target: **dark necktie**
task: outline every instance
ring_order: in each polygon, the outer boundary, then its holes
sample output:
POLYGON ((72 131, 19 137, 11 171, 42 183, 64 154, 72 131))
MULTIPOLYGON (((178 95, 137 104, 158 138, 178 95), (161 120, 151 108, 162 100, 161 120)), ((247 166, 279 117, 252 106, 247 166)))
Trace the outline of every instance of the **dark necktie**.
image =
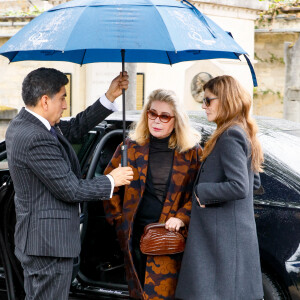
POLYGON ((57 139, 58 139, 57 134, 54 127, 51 127, 50 129, 50 133, 57 139))

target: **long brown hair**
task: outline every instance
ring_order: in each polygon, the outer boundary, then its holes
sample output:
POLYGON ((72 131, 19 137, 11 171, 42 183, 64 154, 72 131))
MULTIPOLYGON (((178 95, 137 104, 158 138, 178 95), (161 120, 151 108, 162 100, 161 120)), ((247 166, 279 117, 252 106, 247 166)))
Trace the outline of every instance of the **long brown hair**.
POLYGON ((162 89, 159 89, 152 91, 148 98, 148 102, 144 106, 142 111, 141 116, 139 121, 133 125, 129 133, 129 137, 140 145, 144 144, 148 140, 150 136, 148 125, 148 121, 147 112, 150 108, 152 103, 155 101, 160 101, 169 104, 175 116, 174 131, 170 138, 169 143, 169 148, 173 149, 176 148, 180 152, 184 152, 192 148, 201 141, 201 137, 200 133, 195 130, 190 124, 188 116, 181 106, 178 99, 176 95, 173 91, 162 89))
POLYGON ((257 126, 255 120, 250 115, 250 111, 252 102, 250 94, 245 90, 237 80, 232 77, 227 75, 223 75, 214 78, 208 81, 204 86, 204 90, 207 89, 219 99, 219 105, 216 119, 213 121, 217 124, 217 128, 205 145, 201 159, 201 161, 205 160, 212 151, 218 139, 223 132, 233 125, 238 125, 246 132, 251 148, 251 153, 252 169, 256 172, 262 171, 262 164, 264 160, 262 149, 257 137, 257 126))

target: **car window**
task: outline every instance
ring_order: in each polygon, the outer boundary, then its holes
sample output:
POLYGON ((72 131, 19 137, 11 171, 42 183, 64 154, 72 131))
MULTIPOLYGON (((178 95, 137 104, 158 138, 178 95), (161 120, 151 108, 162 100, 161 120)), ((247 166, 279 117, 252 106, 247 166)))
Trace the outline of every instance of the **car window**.
POLYGON ((86 135, 85 135, 82 141, 82 143, 73 143, 72 146, 77 155, 79 161, 82 168, 85 163, 87 159, 90 155, 93 148, 93 146, 98 135, 97 131, 91 131, 86 135))
POLYGON ((0 162, 0 170, 7 170, 8 168, 8 163, 6 158, 5 160, 1 161, 0 162))
POLYGON ((7 170, 8 168, 8 163, 7 158, 6 151, 2 151, 1 153, 0 151, 0 170, 7 170))
POLYGON ((266 204, 271 204, 271 202, 279 206, 286 206, 290 204, 300 206, 300 195, 298 191, 294 189, 290 182, 283 177, 275 176, 267 170, 265 172, 260 174, 261 180, 261 188, 254 193, 254 200, 261 202, 266 202, 266 204))
POLYGON ((106 142, 101 152, 101 156, 100 156, 96 167, 94 176, 97 177, 101 176, 111 159, 116 149, 121 142, 122 142, 121 137, 122 136, 115 136, 111 138, 106 142))
POLYGON ((72 146, 78 157, 82 156, 85 151, 84 149, 88 148, 89 145, 92 140, 93 140, 96 133, 95 131, 91 131, 86 135, 85 135, 81 143, 73 143, 72 146))
POLYGON ((7 156, 5 148, 5 143, 4 141, 0 143, 0 185, 1 187, 3 183, 6 182, 9 177, 8 165, 7 156))

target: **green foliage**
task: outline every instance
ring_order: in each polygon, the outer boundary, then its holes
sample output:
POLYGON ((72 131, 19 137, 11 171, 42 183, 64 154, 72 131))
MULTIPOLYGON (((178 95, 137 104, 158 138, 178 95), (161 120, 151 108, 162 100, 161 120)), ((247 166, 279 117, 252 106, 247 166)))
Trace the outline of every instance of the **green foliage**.
MULTIPOLYGON (((261 24, 264 20, 264 16, 268 16, 268 20, 270 23, 270 19, 271 19, 282 13, 281 9, 287 7, 299 7, 300 5, 300 0, 271 0, 269 5, 269 9, 260 13, 259 23, 261 24)), ((265 0, 258 0, 261 1, 267 1, 265 0)))
POLYGON ((264 59, 259 57, 256 52, 255 54, 254 52, 254 55, 255 59, 261 62, 268 63, 277 63, 284 64, 284 60, 283 57, 277 57, 274 53, 268 52, 270 54, 269 58, 264 59))
POLYGON ((1 16, 20 17, 26 17, 33 16, 37 16, 44 12, 44 10, 40 10, 38 7, 34 6, 33 8, 28 11, 11 11, 1 12, 0 15, 1 16))
MULTIPOLYGON (((298 4, 300 1, 298 0, 271 0, 269 2, 274 3, 278 3, 293 4, 298 4)), ((260 2, 265 1, 267 0, 259 0, 260 2)))
POLYGON ((283 96, 280 91, 275 91, 271 89, 267 88, 269 89, 259 89, 256 87, 254 87, 253 90, 253 97, 256 98, 260 97, 261 96, 271 95, 275 95, 280 99, 282 100, 283 98, 283 96))

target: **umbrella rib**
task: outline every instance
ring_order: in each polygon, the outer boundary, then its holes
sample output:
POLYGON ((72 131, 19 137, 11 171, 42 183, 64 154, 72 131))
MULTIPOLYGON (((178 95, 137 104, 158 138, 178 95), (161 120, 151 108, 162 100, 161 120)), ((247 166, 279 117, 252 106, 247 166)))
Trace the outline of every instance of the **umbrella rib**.
POLYGON ((85 56, 87 50, 85 48, 84 52, 80 66, 82 66, 85 56))
POLYGON ((255 72, 253 67, 251 63, 249 58, 248 58, 247 54, 243 54, 243 55, 246 60, 250 70, 253 82, 254 87, 257 87, 257 81, 255 72))
MULTIPOLYGON (((83 11, 80 12, 80 15, 77 16, 77 21, 75 22, 75 26, 74 26, 69 34, 70 35, 66 38, 66 42, 64 46, 64 50, 68 49, 67 48, 67 47, 69 40, 70 37, 74 31, 76 26, 77 26, 78 21, 82 16, 84 12, 88 7, 89 6, 81 6, 84 7, 83 11)), ((85 56, 85 53, 84 54, 85 56)))
POLYGON ((236 52, 233 52, 234 54, 237 58, 237 59, 241 61, 240 57, 239 56, 236 52))
POLYGON ((209 25, 204 16, 195 6, 186 0, 181 0, 191 6, 192 9, 202 22, 206 27, 213 37, 216 38, 216 36, 213 30, 209 25))
MULTIPOLYGON (((163 24, 166 31, 169 37, 169 40, 172 45, 173 45, 174 51, 176 51, 175 45, 173 43, 172 39, 170 35, 170 33, 164 21, 163 22, 163 18, 160 13, 158 9, 156 9, 157 12, 159 16, 162 21, 162 25, 163 24)), ((149 0, 150 4, 151 2, 153 6, 154 7, 158 6, 152 2, 154 1, 150 0, 149 0)), ((170 58, 169 59, 170 61, 170 58)))
POLYGON ((10 59, 9 64, 12 62, 13 62, 13 60, 19 52, 20 51, 16 51, 15 55, 11 58, 13 59, 10 59))
POLYGON ((172 65, 171 60, 169 56, 168 51, 166 51, 167 56, 170 64, 171 67, 172 65))

